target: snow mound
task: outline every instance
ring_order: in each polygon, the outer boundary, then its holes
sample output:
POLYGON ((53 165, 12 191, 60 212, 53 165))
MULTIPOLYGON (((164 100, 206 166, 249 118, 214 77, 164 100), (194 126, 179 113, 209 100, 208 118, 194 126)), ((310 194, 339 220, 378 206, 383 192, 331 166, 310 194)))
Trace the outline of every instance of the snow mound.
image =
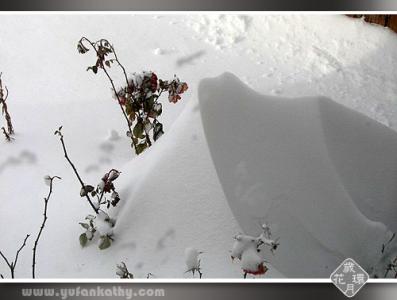
MULTIPOLYGON (((242 272, 239 265, 232 263, 229 252, 233 243, 233 236, 241 230, 234 217, 220 186, 208 149, 203 130, 197 101, 191 101, 177 120, 162 138, 157 141, 155 146, 149 149, 121 169, 122 175, 118 180, 118 186, 125 188, 120 190, 123 205, 120 209, 115 228, 116 241, 112 247, 112 253, 116 253, 120 260, 124 260, 136 277, 140 277, 149 271, 157 277, 191 278, 193 273, 186 273, 186 262, 190 267, 198 259, 193 250, 189 250, 184 262, 185 248, 202 250, 200 266, 204 278, 242 278, 242 272), (140 269, 134 268, 134 264, 139 263, 145 267, 140 269)), ((283 275, 271 268, 266 277, 279 277, 283 275)))
POLYGON ((397 134, 388 128, 327 98, 315 97, 288 99, 260 95, 249 88, 233 75, 228 73, 216 78, 202 80, 199 89, 199 98, 205 134, 217 173, 227 199, 236 219, 247 234, 256 235, 262 230, 259 225, 264 221, 272 223, 273 235, 280 238, 280 246, 275 255, 269 259, 273 266, 288 277, 328 277, 330 273, 345 257, 352 257, 369 271, 379 257, 381 246, 387 239, 389 229, 397 230, 397 221, 394 217, 397 211, 397 204, 392 200, 397 198, 397 155, 397 134))

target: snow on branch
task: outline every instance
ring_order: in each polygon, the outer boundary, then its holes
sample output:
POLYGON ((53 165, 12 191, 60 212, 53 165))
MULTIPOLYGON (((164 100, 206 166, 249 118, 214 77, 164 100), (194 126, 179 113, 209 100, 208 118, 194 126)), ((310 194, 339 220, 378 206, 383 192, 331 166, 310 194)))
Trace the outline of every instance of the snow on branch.
POLYGON ((204 252, 197 250, 198 249, 191 247, 189 247, 185 249, 185 262, 187 269, 184 273, 192 272, 193 278, 196 272, 199 274, 199 278, 201 279, 203 275, 201 268, 201 259, 198 257, 204 252))
POLYGON ((279 245, 278 239, 272 239, 272 232, 268 224, 261 225, 262 229, 262 233, 258 237, 254 237, 249 235, 239 234, 234 237, 235 241, 231 252, 231 256, 232 260, 237 259, 241 261, 241 267, 244 274, 244 279, 248 274, 255 275, 264 275, 268 269, 264 262, 266 262, 261 254, 263 250, 262 246, 268 246, 272 254, 276 251, 279 245))

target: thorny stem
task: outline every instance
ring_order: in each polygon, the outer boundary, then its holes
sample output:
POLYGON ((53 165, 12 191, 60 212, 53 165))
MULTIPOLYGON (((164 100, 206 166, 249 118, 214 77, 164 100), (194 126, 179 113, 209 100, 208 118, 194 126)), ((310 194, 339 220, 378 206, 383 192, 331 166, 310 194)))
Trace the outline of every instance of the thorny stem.
POLYGON ((25 238, 23 244, 19 249, 16 254, 16 256, 14 260, 14 266, 16 266, 18 259, 20 253, 22 249, 26 246, 26 242, 30 235, 28 234, 25 238))
MULTIPOLYGON (((128 131, 133 145, 136 150, 136 144, 133 138, 133 135, 131 127, 131 122, 128 117, 121 103, 121 100, 118 94, 113 80, 103 64, 103 60, 100 60, 100 66, 106 75, 112 86, 113 91, 118 101, 119 106, 125 119, 127 123, 128 131)), ((118 64, 122 69, 128 86, 128 80, 125 69, 119 61, 116 55, 112 46, 110 46, 112 50, 115 58, 118 64)), ((82 37, 81 41, 85 40, 89 43, 96 53, 99 58, 99 54, 95 46, 95 44, 85 37, 82 37)), ((109 43, 109 45, 110 45, 109 41, 103 40, 109 43)))
POLYGON ((118 103, 124 117, 127 123, 129 133, 131 137, 131 140, 133 144, 135 149, 136 149, 136 144, 133 138, 133 135, 131 127, 131 123, 121 103, 121 100, 118 94, 113 81, 108 72, 102 64, 102 69, 103 69, 110 82, 112 86, 112 88, 118 100, 118 103))
POLYGON ((2 130, 6 140, 7 141, 9 142, 12 141, 13 138, 12 138, 5 128, 6 127, 2 127, 1 130, 2 130))
MULTIPOLYGON (((119 66, 122 70, 126 81, 127 87, 130 87, 127 74, 125 68, 120 62, 118 58, 115 50, 113 46, 112 45, 110 46, 113 52, 115 59, 119 66)), ((146 140, 148 144, 149 147, 153 145, 152 144, 150 138, 148 134, 146 134, 146 140)), ((136 150, 136 144, 134 140, 131 135, 131 139, 134 145, 134 146, 136 150)), ((128 121, 128 117, 124 111, 124 109, 121 105, 120 103, 119 103, 125 114, 125 116, 127 119, 128 121)), ((105 69, 104 68, 106 74, 107 73, 105 69)), ((108 41, 109 45, 111 44, 108 41)), ((131 130, 130 133, 131 134, 132 134, 131 130)))
MULTIPOLYGON (((14 261, 10 262, 9 261, 1 251, 0 252, 1 257, 2 257, 8 266, 10 270, 11 278, 15 279, 15 269, 18 261, 19 255, 22 249, 26 246, 26 242, 30 235, 28 233, 25 238, 21 247, 17 250, 16 255, 14 261)), ((3 276, 0 277, 4 278, 3 276)))
MULTIPOLYGON (((115 59, 119 66, 122 70, 126 81, 127 86, 129 87, 129 83, 127 74, 125 68, 120 62, 118 58, 115 50, 113 46, 112 45, 110 46, 113 52, 115 59)), ((111 44, 107 41, 109 44, 109 45, 111 44)))
MULTIPOLYGON (((76 176, 82 187, 83 188, 85 188, 85 185, 78 172, 75 166, 71 160, 70 159, 68 155, 64 141, 64 138, 62 133, 59 130, 55 132, 60 136, 60 139, 62 146, 65 158, 69 163, 73 170, 76 176)), ((85 197, 95 212, 97 215, 99 211, 98 208, 96 208, 88 194, 87 193, 85 197)))
POLYGON ((6 101, 8 97, 8 91, 7 86, 3 88, 1 76, 2 76, 2 73, 0 73, 0 103, 2 106, 2 113, 5 117, 5 118, 7 125, 7 133, 3 126, 3 132, 6 137, 7 141, 11 141, 11 140, 10 136, 14 134, 14 129, 12 123, 10 114, 9 114, 7 105, 6 101))
POLYGON ((57 176, 52 176, 54 177, 50 177, 50 181, 49 192, 46 198, 44 198, 44 204, 45 202, 43 216, 44 216, 43 221, 38 234, 34 243, 33 251, 32 270, 32 277, 34 280, 35 276, 36 255, 36 254, 38 243, 45 225, 48 218, 47 215, 47 211, 48 203, 50 199, 53 189, 53 180, 56 179, 61 179, 61 177, 57 176))

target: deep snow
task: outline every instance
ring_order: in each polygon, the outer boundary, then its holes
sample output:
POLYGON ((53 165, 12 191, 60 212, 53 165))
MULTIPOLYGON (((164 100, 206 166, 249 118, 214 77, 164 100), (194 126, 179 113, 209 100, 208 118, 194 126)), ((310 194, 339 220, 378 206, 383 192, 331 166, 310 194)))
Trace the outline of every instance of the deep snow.
POLYGON ((199 96, 204 128, 216 169, 232 211, 245 232, 259 234, 261 229, 258 225, 265 220, 275 225, 274 234, 279 235, 281 245, 275 256, 269 259, 278 270, 293 277, 325 277, 344 257, 352 257, 368 270, 375 265, 380 254, 380 246, 388 239, 390 234, 387 229, 395 230, 397 224, 395 219, 396 205, 392 200, 397 196, 394 182, 389 177, 396 179, 397 161, 394 152, 397 147, 397 134, 384 126, 356 112, 351 111, 327 98, 318 97, 289 99, 261 96, 247 89, 242 82, 230 74, 226 74, 217 79, 204 79, 199 88, 199 96))
MULTIPOLYGON (((184 253, 186 248, 193 247, 205 253, 200 255, 204 278, 242 278, 240 264, 229 259, 234 237, 239 231, 254 234, 260 232, 259 222, 270 221, 275 236, 280 236, 280 246, 273 257, 269 252, 265 258, 273 263, 265 277, 327 277, 347 254, 368 268, 374 261, 388 230, 396 230, 393 182, 396 178, 395 132, 371 120, 378 121, 393 129, 397 130, 396 94, 397 90, 396 35, 387 29, 342 16, 285 15, 281 16, 191 15, 2 15, 0 19, 0 70, 10 92, 9 107, 17 134, 14 143, 0 142, 0 226, 2 235, 0 249, 9 256, 13 255, 27 233, 36 234, 40 225, 43 201, 48 187, 42 182, 46 174, 62 176, 62 181, 54 183, 54 192, 49 205, 49 218, 38 251, 37 274, 39 278, 116 278, 116 264, 124 261, 135 277, 144 277, 150 272, 157 277, 192 278, 186 271, 184 253), (105 37, 114 43, 120 59, 131 73, 150 69, 169 79, 175 74, 189 84, 189 90, 178 105, 165 104, 163 118, 166 133, 153 147, 137 158, 132 154, 126 137, 124 124, 105 77, 84 71, 94 57, 77 53, 76 42, 84 35, 92 39, 105 37), (61 123, 70 155, 78 167, 87 183, 96 184, 104 173, 115 167, 123 172, 116 183, 122 199, 120 207, 111 213, 118 219, 114 230, 116 241, 108 250, 100 251, 95 244, 81 250, 77 237, 83 230, 78 224, 90 211, 90 206, 79 197, 80 187, 63 156, 61 147, 53 132, 61 123), (253 90, 231 75, 203 81, 198 102, 199 82, 204 78, 219 76, 226 71, 232 72, 253 90), (327 96, 353 110, 349 110, 329 100, 321 100, 317 95, 327 96), (278 99, 257 94, 284 96, 278 99), (316 95, 312 98, 290 98, 316 95)), ((23 278, 30 277, 32 238, 21 256, 16 275, 23 278)), ((5 264, 0 261, 0 273, 8 276, 5 264)))

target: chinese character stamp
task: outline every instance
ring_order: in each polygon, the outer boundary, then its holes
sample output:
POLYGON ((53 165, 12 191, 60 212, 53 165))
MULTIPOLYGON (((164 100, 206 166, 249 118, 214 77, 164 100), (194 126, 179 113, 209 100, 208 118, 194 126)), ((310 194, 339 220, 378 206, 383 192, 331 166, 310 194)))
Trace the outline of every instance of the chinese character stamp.
POLYGON ((341 264, 331 275, 331 279, 335 286, 348 297, 353 297, 365 284, 369 278, 369 276, 365 270, 357 263, 353 259, 349 258, 344 261, 341 264))

